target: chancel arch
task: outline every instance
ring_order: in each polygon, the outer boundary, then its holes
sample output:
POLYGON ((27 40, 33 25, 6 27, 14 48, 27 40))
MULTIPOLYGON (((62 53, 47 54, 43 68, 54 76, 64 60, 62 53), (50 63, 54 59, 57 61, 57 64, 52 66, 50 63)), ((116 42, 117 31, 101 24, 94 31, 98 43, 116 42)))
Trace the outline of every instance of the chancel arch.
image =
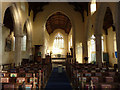
POLYGON ((68 45, 67 40, 68 42, 67 38, 71 30, 72 26, 70 19, 63 13, 59 11, 60 12, 56 12, 54 13, 50 16, 49 17, 46 22, 46 29, 51 38, 50 42, 53 44, 50 45, 50 50, 53 54, 53 56, 57 55, 58 54, 64 55, 64 57, 66 53, 67 54, 68 47, 67 47, 68 45), (52 42, 51 41, 52 39, 52 42))

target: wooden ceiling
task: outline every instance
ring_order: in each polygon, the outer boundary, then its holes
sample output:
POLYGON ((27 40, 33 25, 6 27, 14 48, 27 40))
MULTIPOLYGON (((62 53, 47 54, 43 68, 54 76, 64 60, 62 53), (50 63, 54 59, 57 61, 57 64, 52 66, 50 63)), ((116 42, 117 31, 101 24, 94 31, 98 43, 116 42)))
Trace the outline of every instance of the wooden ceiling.
POLYGON ((84 11, 86 11, 87 12, 87 16, 88 16, 88 8, 89 4, 88 6, 89 2, 69 2, 69 4, 74 6, 74 10, 81 13, 83 23, 84 21, 84 11))
POLYGON ((29 15, 30 17, 30 12, 32 9, 34 13, 33 14, 33 21, 34 21, 36 16, 38 12, 42 12, 43 11, 43 7, 48 4, 50 3, 46 2, 28 2, 29 8, 29 15))
POLYGON ((67 16, 60 12, 57 12, 55 13, 51 16, 49 17, 46 23, 46 28, 49 34, 54 33, 52 32, 56 29, 61 29, 65 30, 65 31, 68 35, 71 29, 71 24, 70 20, 67 16))

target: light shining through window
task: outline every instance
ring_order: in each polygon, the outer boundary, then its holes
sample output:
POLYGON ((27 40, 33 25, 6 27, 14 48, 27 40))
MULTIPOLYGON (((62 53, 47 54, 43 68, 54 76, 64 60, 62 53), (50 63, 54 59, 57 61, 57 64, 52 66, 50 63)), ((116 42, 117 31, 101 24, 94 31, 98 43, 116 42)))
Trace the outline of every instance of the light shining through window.
POLYGON ((92 0, 91 3, 90 7, 91 11, 91 15, 93 15, 93 14, 96 10, 96 0, 92 0))
POLYGON ((116 38, 116 34, 114 34, 114 51, 117 52, 117 47, 116 38))
POLYGON ((21 41, 21 49, 22 51, 26 51, 26 45, 27 41, 26 43, 27 40, 26 35, 24 36, 23 37, 21 41))
POLYGON ((63 37, 59 32, 55 37, 53 45, 53 53, 56 54, 61 54, 62 53, 62 49, 64 49, 64 41, 63 37))

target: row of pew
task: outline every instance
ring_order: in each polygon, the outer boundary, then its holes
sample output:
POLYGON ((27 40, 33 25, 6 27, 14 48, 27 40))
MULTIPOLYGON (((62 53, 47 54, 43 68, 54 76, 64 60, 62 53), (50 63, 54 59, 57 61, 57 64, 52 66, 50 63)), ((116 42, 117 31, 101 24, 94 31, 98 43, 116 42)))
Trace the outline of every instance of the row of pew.
POLYGON ((114 68, 110 68, 106 67, 98 68, 98 66, 93 64, 83 64, 75 63, 67 62, 66 68, 68 76, 69 76, 70 80, 72 83, 72 87, 76 89, 81 89, 85 88, 83 89, 88 90, 93 89, 91 90, 100 89, 111 89, 115 88, 120 89, 120 76, 119 72, 117 72, 114 68))
POLYGON ((45 64, 38 63, 34 62, 36 63, 27 63, 17 67, 7 68, 9 69, 3 69, 0 73, 0 84, 2 85, 2 89, 5 90, 11 89, 18 90, 21 88, 22 89, 28 89, 29 87, 29 90, 33 89, 37 89, 40 90, 44 88, 45 88, 45 86, 47 82, 52 69, 52 64, 50 63, 43 63, 45 64))

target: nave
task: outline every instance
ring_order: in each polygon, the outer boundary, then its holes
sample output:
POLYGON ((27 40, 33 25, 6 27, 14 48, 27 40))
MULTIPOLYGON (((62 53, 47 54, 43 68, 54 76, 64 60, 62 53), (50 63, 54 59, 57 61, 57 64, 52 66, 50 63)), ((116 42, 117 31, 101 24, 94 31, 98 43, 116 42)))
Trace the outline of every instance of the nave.
POLYGON ((119 13, 120 6, 120 2, 97 2, 100 0, 91 0, 88 2, 42 2, 29 2, 28 0, 25 2, 21 2, 21 0, 18 0, 18 2, 6 2, 2 0, 0 3, 1 14, 0 31, 0 89, 27 89, 27 88, 32 89, 53 89, 51 88, 58 89, 60 88, 65 89, 74 89, 72 90, 87 89, 120 89, 120 11, 119 13), (53 65, 57 64, 56 67, 53 65))

